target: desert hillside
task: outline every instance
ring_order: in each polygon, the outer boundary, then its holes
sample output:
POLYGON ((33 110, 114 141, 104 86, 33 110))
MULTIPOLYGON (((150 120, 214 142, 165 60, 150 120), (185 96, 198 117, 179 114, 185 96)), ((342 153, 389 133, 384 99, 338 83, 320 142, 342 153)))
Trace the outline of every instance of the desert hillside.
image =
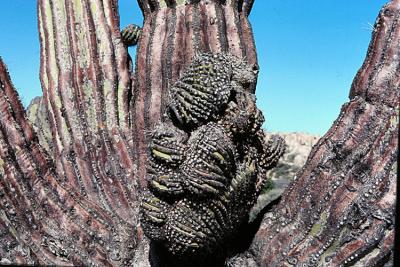
POLYGON ((314 144, 319 140, 320 136, 304 133, 295 132, 291 133, 276 133, 284 138, 286 142, 286 151, 276 167, 268 172, 268 176, 271 177, 271 183, 267 184, 264 190, 264 193, 260 195, 257 203, 252 212, 252 218, 263 208, 279 196, 280 196, 284 189, 295 176, 298 171, 303 167, 314 144))
POLYGON ((296 132, 292 133, 277 133, 285 139, 287 147, 286 146, 286 151, 283 157, 276 168, 270 171, 270 175, 275 181, 276 179, 289 181, 293 178, 295 174, 305 163, 313 145, 318 141, 320 137, 315 135, 311 135, 306 133, 299 133, 296 132))

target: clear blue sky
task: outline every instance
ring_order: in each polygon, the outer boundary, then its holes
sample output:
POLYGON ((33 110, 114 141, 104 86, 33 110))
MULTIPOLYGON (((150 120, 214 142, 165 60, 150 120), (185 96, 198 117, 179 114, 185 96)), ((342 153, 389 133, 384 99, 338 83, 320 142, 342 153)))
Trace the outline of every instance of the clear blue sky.
MULTIPOLYGON (((265 128, 270 131, 299 131, 322 135, 327 131, 339 113, 341 105, 348 100, 348 94, 352 80, 364 59, 371 35, 371 28, 380 9, 387 0, 256 0, 250 19, 253 25, 261 71, 260 72, 257 93, 258 104, 263 111, 266 118, 265 128)), ((24 104, 27 105, 34 96, 41 95, 39 76, 39 46, 36 17, 36 0, 0 0, 0 9, 2 14, 0 18, 0 55, 7 64, 14 83, 18 90, 24 104)), ((142 24, 142 17, 135 0, 120 0, 121 27, 130 23, 142 24)))

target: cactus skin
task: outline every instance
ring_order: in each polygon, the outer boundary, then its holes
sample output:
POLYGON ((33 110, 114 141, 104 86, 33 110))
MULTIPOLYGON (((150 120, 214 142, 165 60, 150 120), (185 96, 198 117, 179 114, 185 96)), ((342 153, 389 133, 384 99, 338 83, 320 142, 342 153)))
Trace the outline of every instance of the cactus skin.
POLYGON ((141 210, 141 222, 145 233, 150 239, 163 245, 174 258, 187 260, 214 255, 222 255, 227 248, 226 244, 231 240, 242 224, 247 222, 249 212, 256 200, 262 185, 266 180, 265 171, 274 167, 284 152, 285 146, 282 138, 274 136, 266 142, 264 130, 259 129, 265 119, 256 105, 254 95, 248 92, 247 87, 256 79, 257 71, 242 60, 228 54, 198 54, 188 68, 171 88, 171 101, 164 116, 172 121, 159 123, 151 135, 152 139, 149 146, 149 160, 147 172, 149 187, 142 199, 141 210))

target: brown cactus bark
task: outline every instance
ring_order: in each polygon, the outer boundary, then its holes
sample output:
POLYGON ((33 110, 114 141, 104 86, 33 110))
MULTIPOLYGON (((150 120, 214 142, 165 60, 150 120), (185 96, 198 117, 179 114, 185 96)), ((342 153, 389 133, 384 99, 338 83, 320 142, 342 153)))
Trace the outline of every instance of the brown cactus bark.
POLYGON ((328 132, 314 147, 303 169, 297 174, 297 178, 284 193, 279 205, 270 212, 266 214, 247 254, 234 260, 240 267, 245 262, 251 262, 261 266, 309 266, 349 266, 356 263, 360 266, 381 266, 393 256, 397 161, 398 152, 400 77, 400 1, 396 0, 391 2, 382 9, 376 23, 366 60, 354 80, 350 94, 350 102, 343 105, 340 115, 328 132))
MULTIPOLYGON (((138 204, 140 191, 145 186, 146 142, 148 133, 159 119, 168 101, 168 89, 197 51, 226 52, 246 58, 249 64, 258 64, 251 27, 247 18, 254 1, 224 0, 202 1, 138 0, 145 18, 142 37, 138 45, 136 72, 130 74, 127 52, 120 39, 117 0, 38 0, 38 11, 41 48, 41 76, 43 97, 38 105, 46 114, 40 115, 35 132, 28 121, 2 60, 0 64, 0 249, 0 263, 116 266, 120 265, 149 266, 149 257, 153 265, 161 264, 155 250, 148 256, 148 242, 138 226, 138 204)), ((367 58, 353 84, 350 95, 350 102, 344 105, 340 116, 328 132, 314 148, 305 166, 275 208, 264 216, 250 247, 246 252, 230 259, 232 265, 277 266, 306 263, 313 265, 350 265, 356 262, 366 266, 378 266, 389 259, 393 248, 393 224, 396 184, 396 169, 399 97, 400 0, 393 0, 382 11, 376 25, 367 58)))
POLYGON ((132 263, 137 239, 137 222, 138 191, 131 147, 131 133, 128 127, 129 96, 131 91, 126 49, 120 41, 119 24, 116 1, 45 1, 38 0, 39 29, 41 44, 41 68, 40 75, 44 94, 39 107, 45 111, 38 129, 42 144, 48 143, 47 152, 39 146, 37 137, 29 124, 4 66, 1 61, 1 113, 0 117, 1 133, 0 139, 1 147, 0 175, 1 189, 1 223, 5 240, 12 240, 1 248, 8 253, 0 255, 7 261, 14 263, 29 263, 67 265, 79 265, 92 263, 98 265, 118 265, 132 263))
POLYGON ((56 163, 56 172, 65 174, 67 183, 78 189, 80 193, 103 208, 128 222, 136 223, 135 214, 137 198, 136 190, 137 185, 131 150, 130 138, 131 134, 127 127, 130 89, 130 75, 128 69, 127 52, 120 39, 119 30, 119 21, 116 1, 52 1, 44 0, 38 2, 39 27, 41 46, 41 65, 40 76, 43 88, 43 101, 46 108, 48 121, 50 125, 54 152, 52 156, 56 163))
POLYGON ((4 64, 0 61, 0 195, 1 211, 0 221, 2 241, 1 257, 12 263, 27 264, 79 265, 91 263, 105 265, 112 265, 123 260, 127 261, 133 258, 133 250, 136 240, 136 228, 119 218, 111 212, 102 209, 80 193, 73 185, 66 182, 66 176, 57 174, 51 160, 45 151, 40 147, 36 136, 25 115, 22 105, 10 80, 4 64))

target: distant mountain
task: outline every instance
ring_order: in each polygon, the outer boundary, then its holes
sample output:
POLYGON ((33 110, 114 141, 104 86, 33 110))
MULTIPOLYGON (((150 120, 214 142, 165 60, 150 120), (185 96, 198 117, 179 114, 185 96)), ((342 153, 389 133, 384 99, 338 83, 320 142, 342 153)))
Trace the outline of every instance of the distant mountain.
POLYGON ((276 167, 268 172, 267 175, 271 178, 271 182, 266 184, 262 194, 259 197, 257 203, 253 209, 250 218, 250 220, 254 219, 258 212, 271 202, 281 195, 286 186, 292 181, 298 171, 302 168, 305 163, 312 148, 320 138, 320 136, 303 133, 293 132, 295 133, 276 133, 285 139, 286 143, 286 151, 276 167))
POLYGON ((290 181, 292 180, 294 176, 301 168, 304 165, 313 146, 318 141, 320 137, 315 135, 311 135, 306 133, 299 133, 296 132, 292 133, 277 133, 285 139, 287 147, 286 146, 286 151, 276 168, 270 171, 271 178, 276 179, 290 181))

